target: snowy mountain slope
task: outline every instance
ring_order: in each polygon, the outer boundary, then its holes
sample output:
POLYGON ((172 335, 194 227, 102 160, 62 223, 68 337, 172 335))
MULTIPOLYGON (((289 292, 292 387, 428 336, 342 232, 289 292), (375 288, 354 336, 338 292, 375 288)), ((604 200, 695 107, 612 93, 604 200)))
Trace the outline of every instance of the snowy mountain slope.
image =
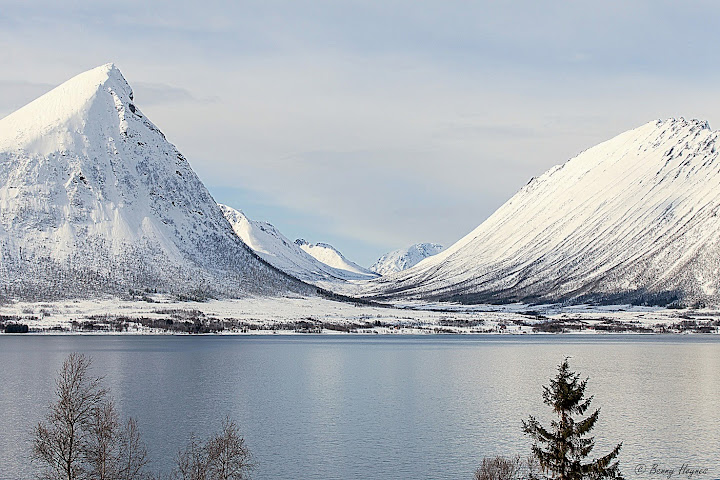
POLYGON ((331 267, 342 270, 354 273, 362 276, 366 279, 378 277, 378 274, 356 264, 348 259, 340 252, 331 245, 324 243, 319 243, 311 244, 303 239, 296 239, 295 243, 307 253, 319 261, 331 267))
POLYGON ((332 267, 318 260, 306 252, 297 244, 289 240, 273 226, 269 223, 251 220, 242 212, 225 205, 219 205, 221 210, 239 237, 262 258, 275 267, 301 280, 327 286, 327 282, 333 282, 349 280, 361 280, 375 277, 356 272, 332 267))
POLYGON ((238 239, 213 199, 186 160, 134 103, 132 90, 114 64, 108 64, 80 74, 0 121, 0 294, 4 297, 40 298, 83 297, 104 294, 127 294, 128 290, 152 289, 184 295, 240 296, 245 294, 312 293, 315 289, 280 272, 265 263, 238 239))
POLYGON ((405 270, 414 266, 426 258, 430 257, 439 253, 445 248, 442 245, 433 243, 418 243, 405 248, 396 250, 385 254, 378 259, 369 269, 381 275, 387 275, 405 270))
POLYGON ((718 132, 713 132, 705 121, 670 120, 652 122, 627 132, 588 150, 532 180, 479 227, 445 251, 388 280, 381 279, 374 292, 386 295, 461 301, 469 303, 526 301, 543 302, 558 301, 616 303, 636 302, 709 301, 717 303, 720 299, 720 169, 718 132))

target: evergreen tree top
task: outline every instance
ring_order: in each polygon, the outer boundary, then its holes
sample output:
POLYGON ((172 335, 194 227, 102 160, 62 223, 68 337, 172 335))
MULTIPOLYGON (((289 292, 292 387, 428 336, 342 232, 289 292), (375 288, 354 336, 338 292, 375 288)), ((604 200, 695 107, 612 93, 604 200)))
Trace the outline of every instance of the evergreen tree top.
POLYGON ((569 359, 567 356, 562 363, 557 367, 558 372, 555 378, 550 380, 550 386, 544 386, 543 398, 545 403, 553 408, 556 413, 566 412, 570 414, 582 415, 589 407, 594 396, 591 396, 584 400, 583 399, 589 378, 580 381, 580 375, 571 371, 569 365, 569 359))
POLYGON ((568 357, 558 367, 556 376, 550 380, 550 386, 543 386, 543 402, 552 408, 558 418, 550 423, 550 428, 544 428, 535 417, 530 416, 527 421, 523 421, 523 431, 533 439, 532 453, 549 480, 622 479, 616 459, 623 443, 618 444, 610 453, 600 458, 583 463, 594 449, 594 437, 588 437, 589 433, 594 427, 599 417, 599 408, 585 418, 574 418, 584 414, 590 406, 593 396, 585 398, 588 377, 580 381, 580 375, 570 370, 568 357))

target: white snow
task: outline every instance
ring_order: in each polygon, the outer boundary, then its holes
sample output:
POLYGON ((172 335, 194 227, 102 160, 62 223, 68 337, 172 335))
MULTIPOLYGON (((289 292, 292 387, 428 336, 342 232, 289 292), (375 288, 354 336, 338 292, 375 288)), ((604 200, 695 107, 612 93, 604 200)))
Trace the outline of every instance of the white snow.
POLYGON ((434 243, 418 243, 405 248, 399 249, 385 254, 378 259, 370 268, 370 270, 384 276, 411 268, 426 258, 430 257, 439 253, 445 248, 442 245, 434 243))
MULTIPOLYGON (((328 243, 290 242, 270 224, 252 221, 238 211, 232 226, 183 156, 136 105, 132 90, 115 65, 106 64, 77 76, 0 121, 0 300, 94 297, 105 294, 135 296, 157 291, 190 297, 299 294, 312 295, 318 290, 296 278, 320 284, 337 282, 339 292, 362 288, 364 294, 392 298, 472 302, 598 302, 603 303, 680 301, 687 304, 720 304, 720 168, 718 136, 706 122, 683 119, 651 122, 601 144, 532 180, 487 220, 449 249, 420 261, 414 267, 359 287, 357 280, 378 275, 350 261, 328 243)), ((384 264, 401 270, 417 259, 409 250, 390 254, 384 264)))
POLYGON ((77 76, 0 121, 0 274, 1 296, 44 299, 127 292, 131 290, 156 290, 194 295, 237 296, 251 293, 314 292, 307 286, 264 264, 239 240, 189 163, 135 104, 131 88, 114 65, 106 64, 77 76))
POLYGON ((586 298, 595 302, 683 300, 718 303, 720 280, 720 168, 718 135, 705 121, 672 119, 651 122, 598 145, 531 181, 481 225, 448 249, 393 277, 376 281, 377 286, 367 292, 416 298, 455 299, 475 303, 502 301, 582 301, 586 298))
POLYGON ((262 258, 275 267, 299 279, 329 288, 334 289, 332 283, 353 280, 362 280, 376 277, 372 274, 361 273, 354 268, 350 270, 341 268, 336 268, 320 261, 308 253, 298 244, 287 239, 279 230, 269 223, 249 219, 243 212, 224 205, 220 205, 221 210, 239 237, 262 258))
MULTIPOLYGON (((536 333, 535 328, 546 322, 564 322, 558 332, 581 334, 599 334, 611 332, 618 327, 624 332, 684 332, 679 326, 681 322, 693 321, 710 326, 704 330, 710 334, 720 334, 720 309, 665 309, 624 305, 597 307, 582 305, 567 307, 559 305, 479 305, 473 306, 411 302, 398 303, 387 308, 364 306, 327 300, 317 297, 281 297, 251 296, 240 299, 213 300, 205 302, 178 302, 167 296, 151 295, 153 302, 125 301, 109 297, 103 299, 43 302, 18 302, 0 305, 0 314, 4 319, 15 318, 10 322, 27 324, 32 331, 50 333, 89 333, 81 324, 90 323, 102 328, 119 321, 127 324, 126 334, 169 333, 163 330, 142 325, 141 319, 157 320, 198 318, 206 324, 221 322, 236 326, 221 331, 226 334, 243 334, 294 333, 297 322, 318 325, 311 331, 322 333, 378 333, 382 334, 485 333, 522 334, 536 333)), ((103 333, 92 329, 90 333, 103 333)))
POLYGON ((295 243, 307 253, 319 261, 334 268, 358 274, 367 279, 377 277, 377 274, 347 259, 344 255, 331 245, 324 243, 318 243, 312 244, 303 239, 297 239, 295 243))

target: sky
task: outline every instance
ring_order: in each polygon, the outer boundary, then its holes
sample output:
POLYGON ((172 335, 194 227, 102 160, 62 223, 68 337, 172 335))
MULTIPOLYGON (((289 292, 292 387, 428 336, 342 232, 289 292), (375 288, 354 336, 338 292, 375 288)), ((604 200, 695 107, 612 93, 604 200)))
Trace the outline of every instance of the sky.
POLYGON ((114 61, 135 91, 135 102, 184 154, 217 201, 242 210, 251 218, 271 222, 289 238, 331 243, 357 264, 368 266, 385 252, 420 242, 436 242, 449 246, 480 224, 534 176, 617 134, 656 119, 674 117, 699 118, 720 126, 719 1, 495 2, 447 0, 439 1, 272 0, 224 2, 152 1, 0 1, 0 118, 80 72, 114 61))

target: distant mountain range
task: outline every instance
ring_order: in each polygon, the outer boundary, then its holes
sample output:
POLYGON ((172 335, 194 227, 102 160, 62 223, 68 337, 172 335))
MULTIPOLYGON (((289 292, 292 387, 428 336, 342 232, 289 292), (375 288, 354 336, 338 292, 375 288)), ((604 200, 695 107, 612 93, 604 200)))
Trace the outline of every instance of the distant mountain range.
POLYGON ((301 280, 332 289, 337 286, 331 283, 341 281, 374 279, 381 275, 386 275, 408 269, 428 257, 436 254, 444 249, 440 244, 424 243, 417 244, 385 254, 368 269, 364 268, 349 260, 333 246, 326 243, 318 243, 312 244, 302 238, 292 242, 270 223, 250 219, 243 212, 222 204, 220 208, 238 236, 263 259, 277 268, 301 280))
POLYGON ((720 141, 706 122, 680 119, 651 122, 596 146, 535 178, 471 233, 444 251, 438 244, 419 244, 383 255, 369 270, 351 262, 329 244, 287 240, 272 224, 250 220, 240 211, 217 204, 185 159, 136 105, 132 90, 115 65, 107 64, 79 75, 0 121, 0 301, 15 299, 38 300, 166 292, 182 298, 241 297, 247 295, 316 295, 322 288, 361 292, 366 297, 473 303, 696 303, 720 304, 720 141))
POLYGON ((344 257, 344 255, 332 246, 326 243, 318 243, 312 244, 303 239, 298 239, 294 241, 301 249, 314 258, 319 261, 334 268, 353 273, 366 279, 370 278, 374 278, 379 275, 365 268, 360 266, 344 257))
POLYGON ((220 205, 221 210, 239 237, 262 258, 275 267, 299 279, 332 288, 327 282, 332 282, 352 280, 366 280, 378 276, 349 261, 339 252, 331 246, 326 244, 311 245, 303 240, 290 241, 270 223, 251 220, 243 212, 224 205, 220 205))
POLYGON ((369 269, 381 275, 387 275, 406 270, 414 266, 423 260, 439 253, 445 248, 442 245, 434 243, 418 243, 405 248, 396 250, 385 254, 378 259, 369 269))
POLYGON ((720 168, 718 132, 712 131, 706 121, 672 119, 651 122, 598 145, 531 181, 476 229, 443 252, 400 274, 376 281, 367 293, 392 298, 413 298, 471 303, 525 302, 666 303, 679 302, 718 302, 720 282, 720 168))
POLYGON ((316 289, 268 265, 238 238, 209 193, 185 159, 135 103, 132 90, 115 65, 108 64, 80 74, 0 121, 0 298, 45 299, 63 297, 84 297, 108 294, 127 295, 133 291, 163 291, 187 297, 295 294, 313 294, 316 289))

